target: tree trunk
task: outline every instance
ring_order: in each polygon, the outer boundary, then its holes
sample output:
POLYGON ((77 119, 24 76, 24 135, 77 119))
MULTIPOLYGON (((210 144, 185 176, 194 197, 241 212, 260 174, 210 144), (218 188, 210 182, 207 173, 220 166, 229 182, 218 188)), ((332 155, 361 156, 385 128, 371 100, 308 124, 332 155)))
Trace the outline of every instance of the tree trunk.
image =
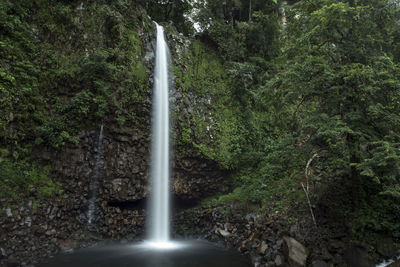
POLYGON ((356 154, 356 142, 355 137, 349 134, 347 137, 348 147, 350 155, 350 171, 351 191, 352 209, 357 210, 360 206, 360 201, 362 197, 362 193, 361 182, 358 172, 355 166, 352 166, 352 164, 357 163, 359 163, 359 159, 356 154))
POLYGON ((252 0, 250 0, 249 3, 249 22, 251 22, 251 18, 252 8, 252 0))

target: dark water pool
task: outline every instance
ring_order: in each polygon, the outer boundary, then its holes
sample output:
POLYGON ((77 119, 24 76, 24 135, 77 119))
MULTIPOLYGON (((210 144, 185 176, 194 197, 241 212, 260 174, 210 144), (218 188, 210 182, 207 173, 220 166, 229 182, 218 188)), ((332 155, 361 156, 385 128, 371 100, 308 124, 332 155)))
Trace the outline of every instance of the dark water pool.
POLYGON ((38 265, 40 267, 88 267, 92 266, 101 267, 109 266, 116 267, 184 267, 198 267, 202 266, 207 267, 243 267, 252 266, 250 260, 246 257, 236 252, 225 249, 215 244, 204 241, 184 241, 175 243, 177 247, 164 249, 155 249, 143 244, 119 244, 100 246, 78 250, 72 253, 61 254, 38 265))

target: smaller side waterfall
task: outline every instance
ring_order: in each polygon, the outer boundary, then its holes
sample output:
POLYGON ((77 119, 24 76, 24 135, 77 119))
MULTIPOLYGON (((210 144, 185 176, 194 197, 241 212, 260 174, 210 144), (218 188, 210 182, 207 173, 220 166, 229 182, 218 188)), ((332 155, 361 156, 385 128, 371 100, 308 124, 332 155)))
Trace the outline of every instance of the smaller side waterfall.
POLYGON ((103 148, 102 144, 103 140, 103 125, 101 125, 98 141, 95 165, 92 178, 89 189, 90 191, 90 195, 87 214, 88 224, 91 225, 93 224, 95 217, 96 206, 96 202, 99 185, 100 167, 103 154, 102 148, 103 148))

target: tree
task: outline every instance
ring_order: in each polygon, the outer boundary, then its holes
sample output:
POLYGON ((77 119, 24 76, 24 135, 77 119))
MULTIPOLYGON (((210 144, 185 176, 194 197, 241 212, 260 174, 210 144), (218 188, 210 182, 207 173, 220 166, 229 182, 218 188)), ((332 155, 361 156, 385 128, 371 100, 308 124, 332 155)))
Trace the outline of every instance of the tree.
MULTIPOLYGON (((288 16, 289 22, 287 35, 286 62, 279 76, 279 88, 283 93, 288 104, 294 106, 294 124, 301 136, 321 154, 320 162, 326 178, 347 177, 351 185, 350 189, 354 211, 369 210, 383 201, 388 201, 396 206, 400 192, 400 175, 399 171, 400 157, 400 105, 400 70, 397 55, 396 46, 392 45, 397 35, 394 25, 399 21, 398 8, 394 2, 377 0, 341 1, 310 0, 298 2, 288 16)), ((393 231, 391 227, 381 228, 388 232, 393 231)), ((360 225, 373 218, 368 216, 360 225)), ((382 215, 389 210, 381 209, 382 215)), ((387 219, 392 221, 397 214, 387 219)))
POLYGON ((172 21, 177 29, 181 32, 185 34, 193 34, 193 27, 192 23, 188 20, 186 16, 190 13, 192 9, 192 5, 191 0, 158 0, 154 1, 142 0, 138 0, 138 3, 143 7, 144 7, 153 20, 159 23, 167 22, 172 21))
POLYGON ((279 22, 277 19, 279 12, 278 6, 275 1, 247 0, 218 0, 214 1, 205 1, 196 4, 196 14, 195 18, 199 23, 202 30, 202 35, 214 43, 220 51, 223 58, 230 61, 243 61, 250 56, 262 56, 268 59, 277 55, 279 30, 279 22))

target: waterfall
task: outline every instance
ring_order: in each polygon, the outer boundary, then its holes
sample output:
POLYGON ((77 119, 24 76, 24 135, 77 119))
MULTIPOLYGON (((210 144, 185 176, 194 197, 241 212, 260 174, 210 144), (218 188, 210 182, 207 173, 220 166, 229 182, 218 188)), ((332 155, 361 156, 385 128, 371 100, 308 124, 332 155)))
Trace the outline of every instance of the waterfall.
POLYGON ((90 196, 89 200, 87 217, 89 226, 93 224, 96 207, 95 203, 96 203, 97 196, 99 184, 99 180, 100 168, 101 160, 103 153, 102 149, 103 133, 103 125, 101 125, 98 141, 95 165, 92 178, 89 189, 90 191, 90 196))
POLYGON ((150 202, 149 241, 160 246, 169 244, 170 238, 170 195, 169 190, 170 163, 169 124, 169 96, 168 59, 169 53, 167 44, 164 38, 164 28, 156 23, 157 33, 156 55, 154 75, 153 102, 153 123, 151 161, 152 165, 151 170, 152 190, 150 198, 150 202))

